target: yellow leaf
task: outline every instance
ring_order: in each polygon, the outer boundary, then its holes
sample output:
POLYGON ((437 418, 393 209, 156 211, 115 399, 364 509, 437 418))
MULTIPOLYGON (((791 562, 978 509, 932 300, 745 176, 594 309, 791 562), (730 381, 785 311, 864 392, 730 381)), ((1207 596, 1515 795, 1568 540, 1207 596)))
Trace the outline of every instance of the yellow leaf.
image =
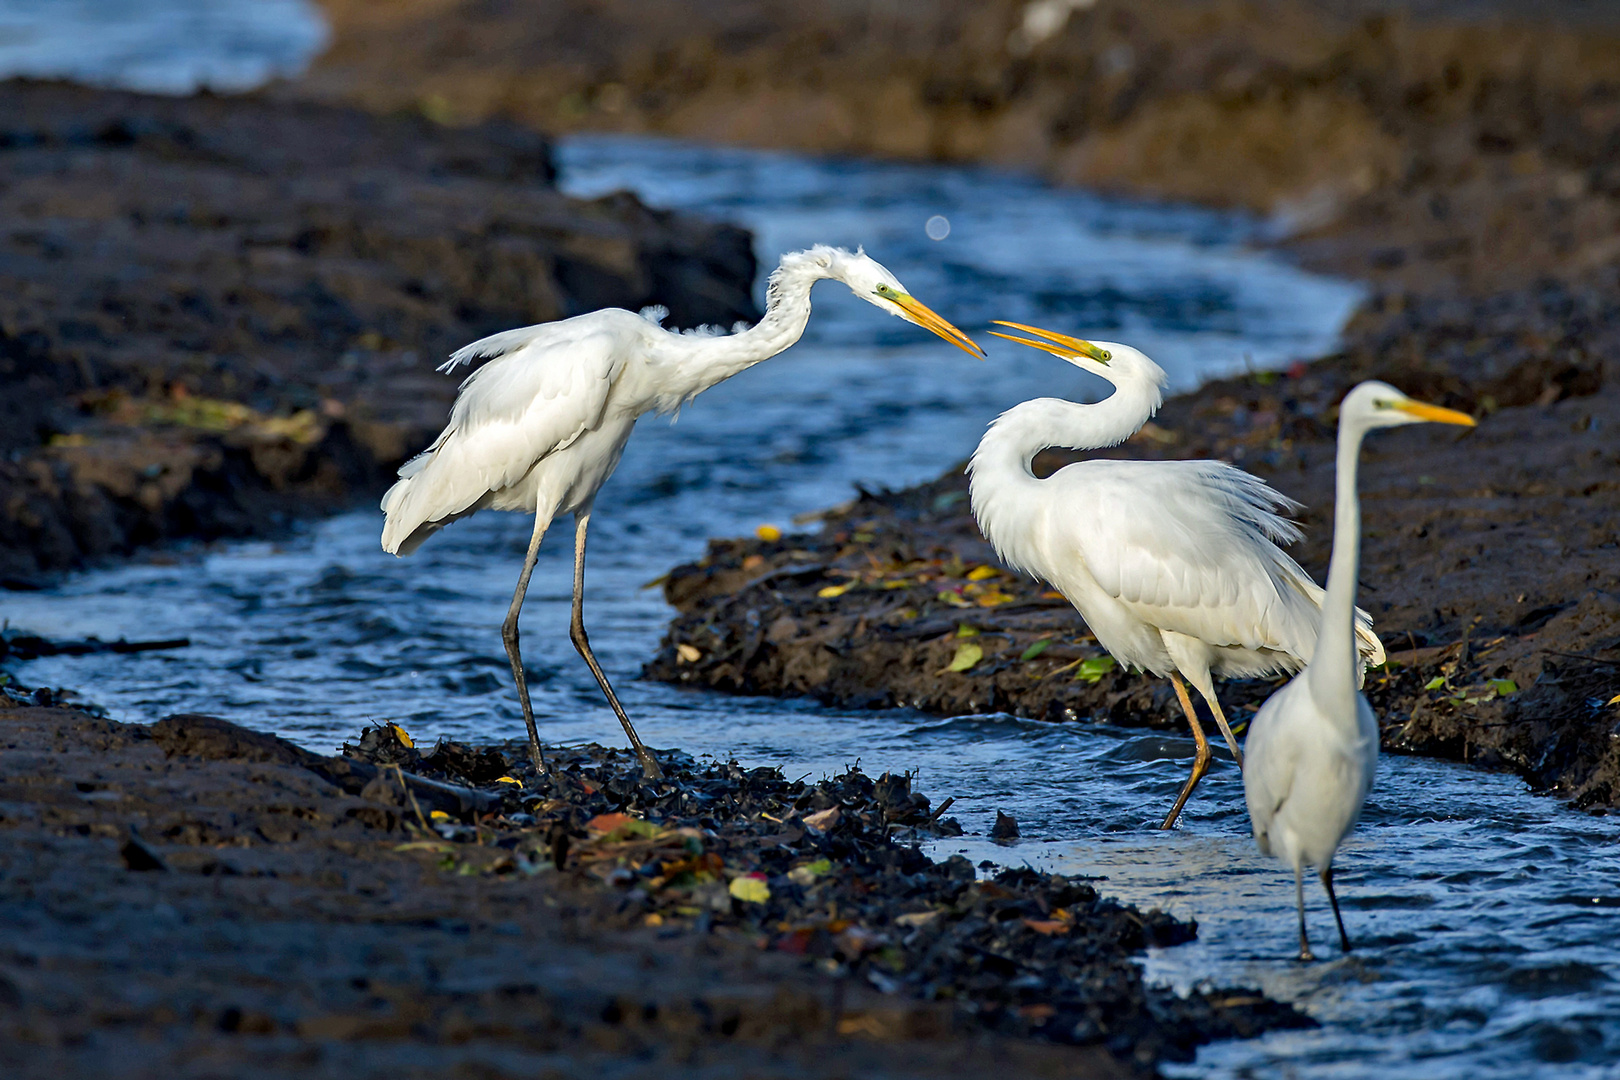
POLYGON ((503 776, 498 778, 497 778, 495 782, 509 784, 520 784, 520 781, 510 776, 503 776))
POLYGON ((764 903, 770 899, 770 889, 765 879, 761 875, 749 874, 733 878, 728 887, 728 891, 731 896, 746 903, 764 903))
POLYGON ((968 607, 973 606, 973 603, 954 591, 946 590, 938 593, 936 597, 938 601, 954 607, 968 607))
POLYGON ((407 748, 414 748, 414 742, 403 727, 396 723, 389 725, 400 742, 407 748))
POLYGON ((840 585, 827 586, 819 590, 817 594, 818 598, 834 598, 842 595, 851 589, 856 582, 851 581, 840 585))
POLYGON ((1620 694, 1617 694, 1605 704, 1610 705, 1620 704, 1620 694))
POLYGON ((763 541, 772 542, 780 540, 783 534, 780 528, 771 524, 761 524, 756 529, 756 536, 763 541))
POLYGON ((691 663, 695 663, 702 659, 702 654, 700 650, 690 644, 684 643, 680 643, 676 645, 676 649, 680 662, 691 663))
POLYGON ((982 607, 993 607, 1013 601, 1014 597, 998 590, 992 590, 976 597, 977 604, 982 607))
POLYGON ((981 565, 968 573, 966 576, 968 580, 975 581, 982 581, 997 576, 999 571, 993 567, 986 565, 981 565))
POLYGON ((451 815, 444 811, 440 810, 432 810, 429 816, 432 821, 447 821, 451 820, 451 815))
POLYGON ((976 665, 983 657, 983 647, 975 641, 967 641, 958 645, 954 658, 946 669, 951 672, 966 672, 976 665))

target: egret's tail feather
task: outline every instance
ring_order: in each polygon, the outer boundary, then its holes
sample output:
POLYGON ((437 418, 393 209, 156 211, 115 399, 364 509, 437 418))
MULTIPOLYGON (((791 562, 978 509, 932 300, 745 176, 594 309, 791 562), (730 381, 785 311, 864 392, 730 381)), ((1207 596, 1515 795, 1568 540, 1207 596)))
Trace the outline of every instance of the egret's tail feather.
POLYGON ((431 456, 424 453, 406 464, 400 471, 401 477, 385 494, 380 504, 386 518, 381 537, 382 549, 389 553, 404 556, 411 554, 429 537, 444 527, 487 506, 491 498, 488 494, 466 506, 455 506, 460 500, 446 500, 444 492, 434 489, 431 472, 423 474, 431 456))

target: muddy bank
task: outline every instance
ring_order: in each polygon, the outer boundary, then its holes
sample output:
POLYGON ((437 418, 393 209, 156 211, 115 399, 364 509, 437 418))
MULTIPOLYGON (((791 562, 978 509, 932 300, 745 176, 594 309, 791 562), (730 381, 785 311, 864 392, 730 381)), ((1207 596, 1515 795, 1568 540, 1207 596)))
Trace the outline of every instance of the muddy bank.
POLYGON ((994 163, 1036 170, 1058 182, 1263 211, 1290 232, 1331 239, 1331 260, 1359 275, 1390 275, 1421 282, 1436 272, 1524 276, 1548 269, 1577 270, 1614 262, 1620 214, 1620 16, 1601 5, 1483 0, 1329 3, 1318 0, 1176 0, 1151 6, 1104 0, 1093 5, 964 0, 924 5, 882 5, 852 0, 744 0, 698 5, 582 0, 531 7, 460 0, 322 0, 333 29, 332 46, 290 92, 463 123, 499 115, 548 131, 615 130, 845 154, 994 163))
MULTIPOLYGON (((1598 358, 1620 356, 1620 289, 1612 276, 1575 286, 1551 285, 1468 301, 1375 303, 1358 317, 1347 351, 1284 374, 1221 381, 1169 402, 1153 425, 1108 456, 1140 458, 1215 457, 1236 462, 1303 503, 1306 540, 1293 552, 1320 581, 1329 558, 1336 402, 1348 385, 1373 376, 1481 416, 1480 426, 1464 437, 1422 427, 1378 434, 1363 452, 1363 602, 1392 658, 1367 684, 1390 748, 1519 771, 1531 784, 1589 807, 1620 806, 1619 708, 1607 702, 1620 693, 1620 390, 1598 358)), ((647 677, 750 694, 800 694, 855 707, 907 706, 950 715, 997 710, 1056 720, 1184 728, 1168 682, 1115 671, 1068 604, 1044 585, 1002 570, 968 513, 965 477, 955 468, 931 485, 866 495, 827 516, 822 532, 713 542, 704 560, 672 570, 664 594, 680 611, 647 677)), ((1234 724, 1250 715, 1278 683, 1235 680, 1219 691, 1234 724)))
POLYGON ((21 580, 162 540, 262 533, 292 513, 332 507, 381 489, 392 467, 438 430, 457 381, 431 370, 450 350, 489 332, 611 305, 665 304, 680 326, 752 317, 755 263, 746 231, 650 210, 626 195, 586 203, 557 194, 546 139, 500 124, 451 130, 418 118, 387 120, 344 109, 233 98, 158 98, 28 82, 0 83, 0 422, 0 578, 21 580))
POLYGON ((850 775, 810 783, 661 752, 671 779, 649 787, 625 755, 595 747, 553 752, 554 773, 539 780, 503 748, 406 748, 390 728, 369 731, 347 757, 325 758, 216 719, 177 716, 149 727, 119 724, 66 709, 0 708, 0 1058, 10 1076, 143 1075, 479 1076, 589 1075, 608 1065, 622 1076, 981 1076, 993 1068, 1029 1076, 1138 1076, 1207 1042, 1310 1021, 1252 991, 1203 989, 1186 998, 1146 987, 1132 958, 1146 945, 1189 941, 1196 927, 1108 902, 1087 881, 1018 871, 982 881, 961 857, 935 864, 915 850, 915 839, 951 828, 906 778, 850 775))

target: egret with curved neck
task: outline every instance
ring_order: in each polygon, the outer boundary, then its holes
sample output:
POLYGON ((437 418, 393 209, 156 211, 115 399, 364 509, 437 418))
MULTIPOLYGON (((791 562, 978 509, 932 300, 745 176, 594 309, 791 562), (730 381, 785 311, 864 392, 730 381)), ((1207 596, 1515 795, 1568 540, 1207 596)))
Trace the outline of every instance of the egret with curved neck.
POLYGON ((963 333, 911 296, 890 271, 863 253, 820 245, 784 256, 769 281, 765 316, 754 326, 728 335, 712 331, 678 333, 661 328, 657 308, 649 318, 617 308, 495 334, 459 349, 439 371, 488 360, 462 383, 447 426, 427 449, 406 463, 380 505, 386 516, 381 539, 384 551, 407 556, 443 526, 486 508, 531 513, 536 518, 523 566, 502 630, 527 729, 531 756, 538 771, 545 766, 519 649, 518 618, 544 534, 556 516, 572 512, 575 518, 573 602, 570 636, 623 727, 649 778, 662 775, 658 764, 642 742, 590 648, 583 621, 584 559, 588 524, 597 492, 616 466, 637 419, 647 412, 671 413, 707 389, 788 348, 801 337, 811 313, 811 286, 822 280, 842 281, 861 299, 932 332, 979 357, 982 353, 963 333))
MULTIPOLYGON (((1297 671, 1315 649, 1323 590, 1278 546, 1302 535, 1278 512, 1299 507, 1262 481, 1223 462, 1087 460, 1066 466, 1045 479, 1035 477, 1031 462, 1041 450, 1056 447, 1090 450, 1118 445, 1140 429, 1161 405, 1165 374, 1150 358, 1128 345, 1080 339, 1015 323, 1000 323, 1034 335, 1038 340, 995 334, 1051 353, 1111 383, 1114 393, 1095 405, 1044 397, 1023 403, 998 416, 980 442, 969 466, 971 506, 980 528, 1007 565, 1049 581, 1076 607, 1099 642, 1121 665, 1169 678, 1195 738, 1194 765, 1161 827, 1171 828, 1211 761, 1211 750, 1183 679, 1199 690, 1240 767, 1244 759, 1214 691, 1214 677, 1253 677, 1297 671)), ((1383 662, 1383 650, 1363 612, 1357 630, 1361 653, 1368 663, 1383 662)))
POLYGON ((1340 843, 1354 825, 1375 777, 1380 732, 1370 705, 1360 691, 1361 669, 1354 642, 1357 618, 1354 603, 1359 568, 1360 511, 1357 490, 1358 457, 1363 438, 1373 429, 1423 422, 1475 425, 1466 414, 1415 401, 1386 383, 1366 381, 1352 389, 1341 404, 1337 446, 1334 543, 1316 651, 1305 669, 1266 701, 1252 721, 1246 742, 1245 793, 1256 843, 1263 854, 1275 854, 1295 870, 1301 960, 1313 960, 1306 932, 1302 877, 1303 865, 1315 866, 1333 909, 1343 951, 1351 949, 1333 886, 1332 862, 1340 843))

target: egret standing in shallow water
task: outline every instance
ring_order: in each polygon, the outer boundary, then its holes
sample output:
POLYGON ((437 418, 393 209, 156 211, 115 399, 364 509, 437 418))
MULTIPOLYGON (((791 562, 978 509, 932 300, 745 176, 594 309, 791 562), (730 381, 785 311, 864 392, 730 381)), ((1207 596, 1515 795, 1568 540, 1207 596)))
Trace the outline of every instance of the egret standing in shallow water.
POLYGON ((1341 403, 1337 446, 1334 538, 1321 625, 1315 653, 1304 670, 1267 700, 1252 721, 1246 743, 1248 754, 1243 780, 1254 835, 1261 853, 1276 855, 1295 870, 1301 960, 1313 960, 1306 933, 1301 867, 1316 866, 1332 906, 1344 952, 1351 949, 1333 887, 1332 861, 1339 845, 1354 825, 1373 782, 1379 749, 1379 729, 1371 708, 1360 691, 1362 667, 1354 644, 1357 617, 1353 606, 1359 568, 1360 517, 1356 466, 1363 437, 1372 429, 1423 422, 1475 425, 1466 414, 1415 401, 1383 382, 1362 382, 1341 403))
MULTIPOLYGON (((1253 677, 1297 670, 1313 655, 1323 592, 1278 545, 1299 539, 1299 530, 1276 512, 1299 506, 1245 471, 1221 462, 1088 460, 1066 466, 1042 480, 1030 468, 1035 455, 1051 446, 1089 450, 1117 445, 1139 430, 1161 405, 1166 373, 1148 357, 1130 346, 1088 341, 1013 323, 1001 323, 1042 339, 995 335, 1048 351, 1113 384, 1114 394, 1094 405, 1043 397, 1017 405, 993 421, 969 464, 971 505, 976 521, 1005 563, 1051 582, 1076 607, 1102 646, 1121 664, 1170 678, 1193 733, 1197 749, 1192 770, 1162 826, 1170 829, 1210 763, 1211 751, 1182 679, 1191 682, 1205 700, 1241 768, 1244 759, 1214 692, 1213 677, 1253 677)), ((1365 662, 1382 663, 1384 652, 1364 613, 1358 613, 1357 635, 1365 662)))
POLYGON ((459 349, 439 371, 484 358, 490 361, 463 381, 447 426, 427 449, 406 463, 380 505, 386 515, 381 541, 385 551, 406 556, 442 527, 485 508, 535 514, 534 528, 503 631, 536 769, 545 768, 519 650, 518 618, 544 533, 557 515, 573 512, 576 520, 571 638, 621 723, 648 777, 661 776, 658 764, 641 741, 590 648, 582 619, 586 532, 596 494, 616 466, 638 417, 648 412, 671 413, 708 388, 788 348, 801 337, 811 311, 810 289, 820 279, 843 281, 859 298, 931 331, 977 356, 983 353, 963 333, 909 295, 892 273, 864 254, 820 245, 784 256, 769 281, 765 316, 754 327, 728 335, 712 332, 677 333, 624 309, 611 309, 496 334, 459 349))

